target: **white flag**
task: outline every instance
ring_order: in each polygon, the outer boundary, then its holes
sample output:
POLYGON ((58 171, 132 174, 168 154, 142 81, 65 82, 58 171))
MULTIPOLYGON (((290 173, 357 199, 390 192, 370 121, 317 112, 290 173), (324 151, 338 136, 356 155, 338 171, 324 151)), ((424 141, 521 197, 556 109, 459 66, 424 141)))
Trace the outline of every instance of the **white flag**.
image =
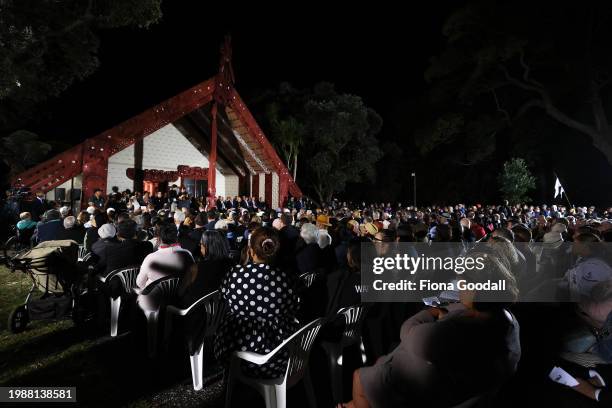
POLYGON ((560 181, 557 176, 556 180, 554 190, 555 188, 554 194, 554 198, 556 198, 558 196, 562 197, 562 196, 565 192, 565 191, 560 181))

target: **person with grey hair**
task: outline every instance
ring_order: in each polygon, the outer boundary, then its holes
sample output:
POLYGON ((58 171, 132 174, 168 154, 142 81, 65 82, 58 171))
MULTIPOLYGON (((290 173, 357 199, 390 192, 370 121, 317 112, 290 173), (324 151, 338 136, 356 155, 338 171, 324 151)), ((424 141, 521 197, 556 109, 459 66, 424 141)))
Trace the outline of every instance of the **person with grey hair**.
POLYGON ((306 245, 301 247, 296 254, 296 260, 297 268, 300 274, 313 272, 324 267, 324 263, 323 252, 318 243, 319 231, 315 225, 310 223, 307 223, 301 226, 300 237, 306 245))
POLYGON ((76 217, 72 216, 68 216, 63 219, 63 227, 60 231, 57 239, 64 240, 72 240, 80 244, 84 243, 85 233, 85 228, 81 225, 77 223, 76 217))
POLYGON ((59 211, 55 209, 51 209, 46 212, 44 216, 45 222, 42 222, 37 225, 37 229, 36 236, 39 243, 58 239, 60 232, 63 228, 61 217, 59 211))

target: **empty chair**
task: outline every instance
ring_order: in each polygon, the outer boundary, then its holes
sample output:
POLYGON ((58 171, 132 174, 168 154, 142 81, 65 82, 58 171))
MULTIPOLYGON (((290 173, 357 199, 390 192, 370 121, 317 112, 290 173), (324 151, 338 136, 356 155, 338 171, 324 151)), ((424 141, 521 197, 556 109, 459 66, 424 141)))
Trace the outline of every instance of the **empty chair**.
POLYGON ((339 362, 339 358, 342 356, 344 348, 356 344, 362 344, 361 335, 361 327, 366 314, 365 311, 365 306, 359 305, 352 306, 340 309, 336 314, 337 318, 344 317, 344 326, 341 338, 337 342, 327 341, 323 341, 321 344, 328 357, 330 365, 330 372, 332 388, 332 394, 335 403, 339 403, 343 401, 343 378, 342 367, 339 362))
MULTIPOLYGON (((139 272, 139 266, 133 266, 127 268, 119 269, 112 272, 105 276, 99 276, 98 279, 103 283, 108 285, 110 296, 110 334, 113 338, 117 335, 118 329, 118 323, 121 304, 121 297, 127 295, 132 294, 135 288, 137 288, 136 282, 136 278, 139 272)), ((89 253, 85 256, 84 260, 91 254, 89 253)))
POLYGON ((323 323, 323 318, 318 318, 297 331, 269 353, 264 355, 247 351, 239 351, 234 353, 231 363, 228 378, 226 394, 226 408, 230 408, 233 382, 237 379, 257 389, 264 397, 267 408, 286 408, 286 393, 287 389, 303 379, 310 405, 315 406, 315 399, 311 381, 307 369, 310 350, 323 323), (240 365, 242 361, 248 362, 259 365, 265 364, 284 350, 288 350, 288 357, 287 368, 283 376, 275 379, 265 379, 253 378, 243 375, 240 365))
POLYGON ((158 326, 159 314, 175 297, 179 286, 180 278, 171 276, 161 278, 151 283, 141 290, 134 289, 139 294, 138 303, 145 314, 147 321, 148 355, 151 357, 155 356, 157 349, 158 326))
POLYGON ((164 328, 166 344, 171 332, 173 318, 181 316, 185 324, 185 335, 190 358, 193 384, 194 390, 201 390, 203 378, 203 353, 204 343, 206 339, 214 335, 221 320, 225 313, 225 303, 222 299, 219 291, 215 291, 204 296, 185 309, 180 309, 174 306, 170 305, 166 308, 166 319, 164 328))

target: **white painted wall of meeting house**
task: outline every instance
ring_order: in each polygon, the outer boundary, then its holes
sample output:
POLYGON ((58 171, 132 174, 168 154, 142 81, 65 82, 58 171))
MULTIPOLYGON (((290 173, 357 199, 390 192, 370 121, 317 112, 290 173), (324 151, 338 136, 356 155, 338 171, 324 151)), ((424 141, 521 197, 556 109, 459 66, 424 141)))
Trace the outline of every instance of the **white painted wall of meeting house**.
MULTIPOLYGON (((185 165, 195 167, 209 168, 208 158, 202 153, 172 124, 169 124, 145 137, 143 141, 143 169, 153 169, 169 171, 176 171, 178 165, 185 165)), ((121 192, 127 189, 133 190, 133 181, 127 177, 126 170, 134 167, 134 144, 110 156, 108 164, 107 183, 107 192, 110 192, 112 187, 117 186, 121 192)), ((220 163, 218 163, 216 173, 216 196, 252 195, 251 191, 239 191, 239 177, 228 169, 223 172, 219 171, 220 163)), ((57 189, 65 189, 66 197, 70 197, 72 187, 79 190, 82 186, 82 174, 75 177, 58 186, 57 189)), ((278 174, 272 173, 272 204, 274 209, 278 206, 279 184, 278 174)), ((265 173, 260 173, 258 178, 259 184, 259 194, 260 198, 265 198, 265 173)), ((52 200, 56 199, 55 194, 55 188, 47 193, 47 199, 52 200)), ((180 186, 181 181, 179 177, 175 182, 169 182, 180 186)), ((79 204, 77 200, 75 207, 79 204)))
MULTIPOLYGON (((203 154, 172 124, 169 124, 145 137, 143 141, 143 159, 142 168, 169 171, 176 171, 179 165, 208 168, 209 164, 208 158, 203 154)), ((111 191, 112 186, 117 186, 121 192, 126 189, 133 190, 133 181, 127 177, 126 170, 134 167, 134 144, 110 156, 108 164, 107 191, 111 191)), ((227 171, 222 174, 217 167, 216 174, 216 187, 217 195, 238 195, 238 176, 227 171)), ((169 182, 169 185, 176 184, 180 187, 181 181, 179 177, 177 181, 169 182)))

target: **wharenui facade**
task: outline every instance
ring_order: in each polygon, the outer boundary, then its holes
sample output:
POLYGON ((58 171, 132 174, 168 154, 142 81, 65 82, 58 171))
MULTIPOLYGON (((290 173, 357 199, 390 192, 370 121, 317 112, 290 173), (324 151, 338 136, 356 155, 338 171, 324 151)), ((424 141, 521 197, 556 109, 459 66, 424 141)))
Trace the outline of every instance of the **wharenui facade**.
POLYGON ((27 186, 33 191, 42 190, 53 200, 58 191, 83 205, 97 188, 105 193, 115 186, 122 190, 157 192, 174 184, 186 187, 191 194, 208 197, 245 195, 261 197, 274 208, 280 207, 289 195, 300 197, 301 192, 284 164, 258 125, 234 87, 230 43, 228 38, 222 47, 219 74, 98 135, 91 138, 19 175, 12 183, 16 186, 27 186))

